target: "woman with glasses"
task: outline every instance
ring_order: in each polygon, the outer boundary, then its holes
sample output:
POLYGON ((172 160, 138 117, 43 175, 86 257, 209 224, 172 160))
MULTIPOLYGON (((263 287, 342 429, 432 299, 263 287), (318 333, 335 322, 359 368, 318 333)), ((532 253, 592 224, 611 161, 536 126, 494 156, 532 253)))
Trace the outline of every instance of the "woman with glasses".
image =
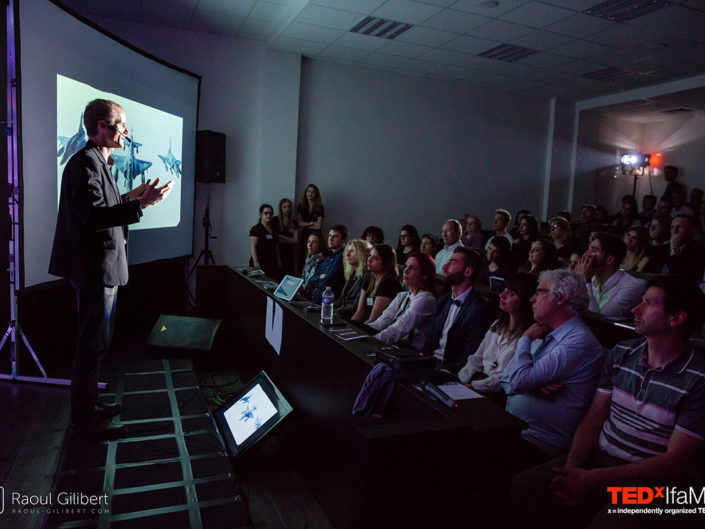
POLYGON ((276 226, 273 222, 273 207, 268 204, 263 204, 259 209, 260 219, 258 223, 250 229, 249 235, 251 255, 249 266, 263 270, 268 276, 274 279, 278 280, 282 277, 280 273, 282 266, 279 250, 278 237, 276 226))
POLYGON ((397 263, 403 270, 403 268, 409 255, 420 250, 421 241, 417 229, 412 225, 406 225, 401 228, 396 251, 397 263))
POLYGON ((475 215, 468 215, 465 226, 466 232, 461 238, 461 241, 464 246, 473 249, 484 250, 485 242, 485 237, 481 230, 482 226, 481 220, 475 215))
POLYGON ((646 250, 645 261, 641 268, 640 272, 660 274, 668 257, 670 250, 670 228, 671 220, 670 215, 658 215, 651 220, 648 226, 648 236, 650 242, 646 250))

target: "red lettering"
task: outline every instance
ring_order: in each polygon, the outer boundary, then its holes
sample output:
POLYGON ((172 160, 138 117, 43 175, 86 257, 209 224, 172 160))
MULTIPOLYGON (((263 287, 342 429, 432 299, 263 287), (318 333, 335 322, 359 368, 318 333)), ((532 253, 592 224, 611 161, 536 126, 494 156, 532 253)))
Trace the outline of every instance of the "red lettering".
POLYGON ((611 500, 612 504, 616 504, 619 503, 619 494, 622 490, 622 487, 607 487, 607 492, 611 494, 611 500))
POLYGON ((638 491, 637 487, 624 487, 622 496, 623 498, 622 504, 636 504, 638 501, 638 491))
POLYGON ((665 498, 664 493, 664 491, 665 487, 655 487, 655 498, 665 498))
POLYGON ((654 495, 653 490, 649 487, 638 487, 638 504, 649 504, 653 501, 654 495))

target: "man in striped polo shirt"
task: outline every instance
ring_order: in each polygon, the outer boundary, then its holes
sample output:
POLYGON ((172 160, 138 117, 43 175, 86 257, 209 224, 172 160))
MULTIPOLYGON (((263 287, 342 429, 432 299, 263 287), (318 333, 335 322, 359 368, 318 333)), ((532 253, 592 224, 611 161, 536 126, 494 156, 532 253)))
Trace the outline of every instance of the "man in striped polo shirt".
POLYGON ((701 327, 705 318, 705 298, 695 283, 682 277, 660 276, 650 280, 641 303, 633 309, 636 332, 644 337, 619 344, 607 356, 592 404, 577 430, 567 458, 560 458, 515 476, 512 487, 512 502, 523 527, 550 527, 552 522, 563 525, 568 517, 578 516, 589 519, 596 514, 590 527, 612 527, 619 520, 605 508, 610 501, 607 486, 660 485, 687 480, 705 444, 705 352, 691 347, 689 337, 701 327), (546 487, 550 490, 548 496, 536 495, 546 487))

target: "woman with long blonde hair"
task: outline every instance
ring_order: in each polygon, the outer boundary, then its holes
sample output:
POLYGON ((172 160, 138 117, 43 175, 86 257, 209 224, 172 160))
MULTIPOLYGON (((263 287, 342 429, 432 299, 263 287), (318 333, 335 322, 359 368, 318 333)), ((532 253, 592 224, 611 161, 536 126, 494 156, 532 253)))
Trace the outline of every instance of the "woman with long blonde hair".
POLYGON ((348 242, 345 247, 343 256, 344 274, 346 281, 340 297, 335 300, 334 306, 342 318, 349 319, 356 311, 362 284, 367 277, 367 261, 369 257, 371 246, 367 241, 360 239, 355 239, 348 242))

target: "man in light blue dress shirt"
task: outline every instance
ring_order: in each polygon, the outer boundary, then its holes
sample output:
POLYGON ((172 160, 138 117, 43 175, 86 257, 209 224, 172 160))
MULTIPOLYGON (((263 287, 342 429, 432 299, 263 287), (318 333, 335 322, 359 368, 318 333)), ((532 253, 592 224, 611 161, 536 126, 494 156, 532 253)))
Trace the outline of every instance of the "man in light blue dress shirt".
POLYGON ((538 287, 531 301, 536 323, 527 329, 519 340, 516 351, 502 378, 502 384, 508 396, 506 410, 528 423, 529 427, 522 432, 522 437, 550 455, 567 454, 575 431, 588 408, 593 397, 603 358, 603 349, 578 314, 588 306, 588 296, 584 279, 572 270, 560 269, 542 272, 538 287))

